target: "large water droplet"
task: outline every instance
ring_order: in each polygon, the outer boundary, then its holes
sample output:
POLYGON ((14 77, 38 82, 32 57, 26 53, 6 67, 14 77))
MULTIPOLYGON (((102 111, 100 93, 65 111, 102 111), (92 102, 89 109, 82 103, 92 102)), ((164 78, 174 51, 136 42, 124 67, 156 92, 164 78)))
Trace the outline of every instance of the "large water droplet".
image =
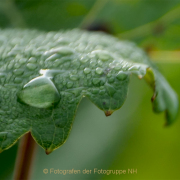
POLYGON ((60 95, 57 90, 55 86, 52 81, 48 78, 43 76, 39 77, 38 77, 32 80, 24 86, 22 90, 16 95, 18 95, 18 99, 19 101, 34 107, 41 108, 48 108, 54 106, 54 104, 58 103, 60 99, 60 95))

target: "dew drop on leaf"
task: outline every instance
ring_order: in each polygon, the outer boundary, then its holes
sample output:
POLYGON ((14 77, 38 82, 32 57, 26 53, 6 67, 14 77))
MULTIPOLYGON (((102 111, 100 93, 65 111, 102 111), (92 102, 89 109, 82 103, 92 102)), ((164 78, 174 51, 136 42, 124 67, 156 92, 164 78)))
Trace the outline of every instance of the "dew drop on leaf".
POLYGON ((73 86, 73 82, 68 82, 67 84, 67 88, 71 88, 73 86))
POLYGON ((117 74, 116 78, 119 80, 125 80, 126 79, 128 75, 122 71, 121 71, 117 74))
POLYGON ((22 90, 17 94, 18 96, 18 100, 21 102, 34 107, 41 108, 48 108, 53 106, 57 103, 58 103, 60 99, 60 95, 52 81, 48 78, 43 76, 41 76, 32 80, 24 86, 22 90))
POLYGON ((106 61, 112 58, 109 52, 108 52, 104 50, 96 50, 92 52, 92 54, 96 54, 102 61, 106 61))
POLYGON ((28 62, 27 67, 29 70, 33 70, 37 68, 36 64, 29 63, 28 62))
POLYGON ((70 75, 70 79, 74 81, 78 80, 78 76, 76 75, 70 75))
POLYGON ((100 75, 101 74, 103 73, 103 69, 98 67, 97 69, 96 67, 96 73, 100 75))
POLYGON ((91 69, 89 68, 85 68, 84 71, 85 74, 89 74, 91 71, 91 69))
POLYGON ((92 82, 93 82, 94 85, 97 85, 100 81, 100 79, 96 78, 94 78, 92 82))

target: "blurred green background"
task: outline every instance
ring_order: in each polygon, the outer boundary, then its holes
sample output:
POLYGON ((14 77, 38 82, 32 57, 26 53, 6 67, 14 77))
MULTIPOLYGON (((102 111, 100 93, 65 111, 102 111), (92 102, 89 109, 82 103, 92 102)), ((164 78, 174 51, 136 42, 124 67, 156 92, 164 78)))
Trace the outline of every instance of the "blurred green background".
MULTIPOLYGON (((32 173, 31 180, 67 179, 71 180, 78 179, 143 179, 148 180, 167 179, 171 180, 176 179, 180 179, 180 115, 172 126, 168 127, 163 126, 165 122, 164 113, 158 114, 153 114, 150 99, 153 92, 144 80, 140 80, 133 76, 130 84, 128 97, 123 107, 111 116, 106 118, 103 113, 86 98, 81 101, 70 136, 66 143, 47 157, 42 148, 38 147, 32 173), (95 170, 94 168, 109 170, 120 170, 137 169, 137 174, 111 175, 87 174, 74 175, 44 174, 42 170, 46 168, 63 169, 95 170)), ((180 0, 0 0, 0 28, 23 28, 38 29, 46 31, 55 31, 63 29, 80 28, 91 30, 103 30, 120 38, 136 42, 138 46, 144 49, 167 79, 176 92, 180 95, 180 85, 179 81, 180 75, 180 0)), ((0 155, 0 179, 8 180, 12 178, 13 171, 18 144, 14 146, 0 155)))

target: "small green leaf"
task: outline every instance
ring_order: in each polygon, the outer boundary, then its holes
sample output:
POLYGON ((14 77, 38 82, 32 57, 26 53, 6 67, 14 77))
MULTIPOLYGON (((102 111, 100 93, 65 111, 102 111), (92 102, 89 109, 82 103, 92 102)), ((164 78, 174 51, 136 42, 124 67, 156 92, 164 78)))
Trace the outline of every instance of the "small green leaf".
POLYGON ((47 33, 33 30, 9 30, 0 31, 0 95, 0 151, 7 149, 13 145, 22 135, 30 131, 33 137, 39 145, 43 147, 48 154, 60 146, 66 141, 71 129, 78 105, 84 96, 88 97, 97 107, 104 111, 105 115, 108 116, 121 107, 126 99, 128 90, 128 86, 131 74, 137 75, 140 79, 144 77, 154 90, 153 101, 153 107, 155 112, 166 111, 167 119, 167 124, 171 124, 175 120, 178 109, 178 103, 177 96, 161 74, 160 74, 141 49, 137 48, 133 43, 122 41, 103 33, 94 33, 77 30, 78 29, 62 32, 51 32, 47 33))

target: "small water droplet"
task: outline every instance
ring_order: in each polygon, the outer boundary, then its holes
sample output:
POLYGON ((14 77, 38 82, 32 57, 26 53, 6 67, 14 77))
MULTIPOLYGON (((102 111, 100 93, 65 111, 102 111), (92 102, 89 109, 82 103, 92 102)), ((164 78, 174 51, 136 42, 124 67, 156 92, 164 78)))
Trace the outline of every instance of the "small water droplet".
POLYGON ((22 78, 20 78, 16 77, 14 80, 14 82, 18 84, 22 82, 22 78))
POLYGON ((69 68, 70 66, 70 62, 67 62, 63 64, 64 69, 65 68, 69 68))
POLYGON ((58 103, 60 99, 60 96, 55 86, 52 81, 48 78, 43 76, 41 76, 32 80, 24 86, 22 90, 17 94, 18 98, 19 101, 31 106, 39 108, 48 108, 54 106, 54 104, 58 103))
POLYGON ((91 71, 91 69, 89 68, 85 68, 84 71, 85 74, 89 74, 91 71))
POLYGON ((79 89, 75 89, 75 91, 74 89, 72 93, 76 96, 74 97, 77 97, 81 95, 81 90, 79 89))
POLYGON ((145 76, 146 72, 146 67, 140 67, 139 70, 140 76, 143 76, 141 77, 145 76))
POLYGON ((79 60, 83 63, 85 63, 89 60, 88 57, 83 57, 79 60))
POLYGON ((97 85, 100 81, 100 79, 98 78, 94 78, 92 81, 94 85, 97 85))
POLYGON ((22 75, 24 72, 24 70, 22 69, 16 69, 12 72, 16 75, 22 75))
POLYGON ((135 65, 133 66, 132 66, 127 70, 132 71, 136 71, 140 68, 139 67, 135 65))
POLYGON ((27 61, 30 63, 36 63, 37 59, 36 61, 36 58, 32 57, 27 61))
POLYGON ((6 113, 2 110, 0 110, 0 115, 5 115, 6 113))
POLYGON ((119 63, 118 62, 114 68, 116 70, 121 70, 122 68, 121 64, 119 63))
POLYGON ((121 81, 121 80, 125 80, 128 76, 127 73, 122 72, 124 71, 119 71, 119 72, 116 77, 117 79, 121 81))
POLYGON ((54 54, 47 58, 45 61, 54 61, 60 58, 61 56, 60 55, 56 53, 57 54, 54 54))
POLYGON ((37 65, 35 64, 29 63, 25 66, 30 70, 35 70, 37 67, 37 65))
POLYGON ((98 89, 94 89, 94 88, 90 91, 94 94, 98 94, 99 90, 98 89))
POLYGON ((109 66, 111 69, 115 67, 115 64, 113 62, 109 64, 109 66))
POLYGON ((62 82, 64 87, 66 85, 66 81, 65 81, 62 82))
POLYGON ((76 75, 70 75, 70 79, 74 81, 78 80, 78 76, 76 75))
POLYGON ((10 62, 7 67, 8 70, 12 69, 14 65, 14 62, 10 62))
POLYGON ((96 50, 91 52, 93 53, 91 54, 96 54, 101 60, 106 61, 110 59, 112 59, 112 57, 108 51, 102 50, 96 50))
POLYGON ((74 75, 78 73, 77 69, 75 69, 70 72, 74 75))
POLYGON ((96 73, 100 75, 101 74, 103 73, 103 69, 99 67, 97 68, 96 69, 96 73))
POLYGON ((78 61, 73 61, 72 64, 73 67, 78 68, 80 67, 80 62, 78 61))
POLYGON ((115 82, 114 81, 114 77, 110 77, 109 79, 108 77, 108 82, 111 83, 115 82))
POLYGON ((109 85, 110 84, 105 84, 106 89, 110 97, 111 96, 112 97, 116 91, 113 86, 109 85))
POLYGON ((0 141, 3 141, 7 139, 7 136, 8 132, 0 132, 0 141))
POLYGON ((95 61, 90 61, 90 66, 92 67, 96 66, 97 62, 95 61))
POLYGON ((103 62, 100 60, 98 60, 98 65, 101 66, 103 65, 103 62))
POLYGON ((105 94, 106 91, 104 90, 102 90, 98 93, 101 95, 105 94))
POLYGON ((57 53, 63 55, 70 55, 74 53, 74 50, 71 48, 64 46, 65 47, 55 48, 54 48, 49 51, 47 51, 43 54, 46 56, 47 54, 47 56, 57 53))
POLYGON ((15 63, 14 66, 15 69, 17 69, 21 67, 21 64, 19 63, 15 63))
POLYGON ((68 82, 67 84, 67 88, 69 88, 73 87, 73 82, 68 82))
POLYGON ((19 58, 19 63, 22 64, 26 63, 27 61, 27 59, 25 58, 21 58, 20 60, 19 58))
POLYGON ((89 74, 85 77, 88 79, 91 79, 92 75, 91 77, 91 74, 89 74))

